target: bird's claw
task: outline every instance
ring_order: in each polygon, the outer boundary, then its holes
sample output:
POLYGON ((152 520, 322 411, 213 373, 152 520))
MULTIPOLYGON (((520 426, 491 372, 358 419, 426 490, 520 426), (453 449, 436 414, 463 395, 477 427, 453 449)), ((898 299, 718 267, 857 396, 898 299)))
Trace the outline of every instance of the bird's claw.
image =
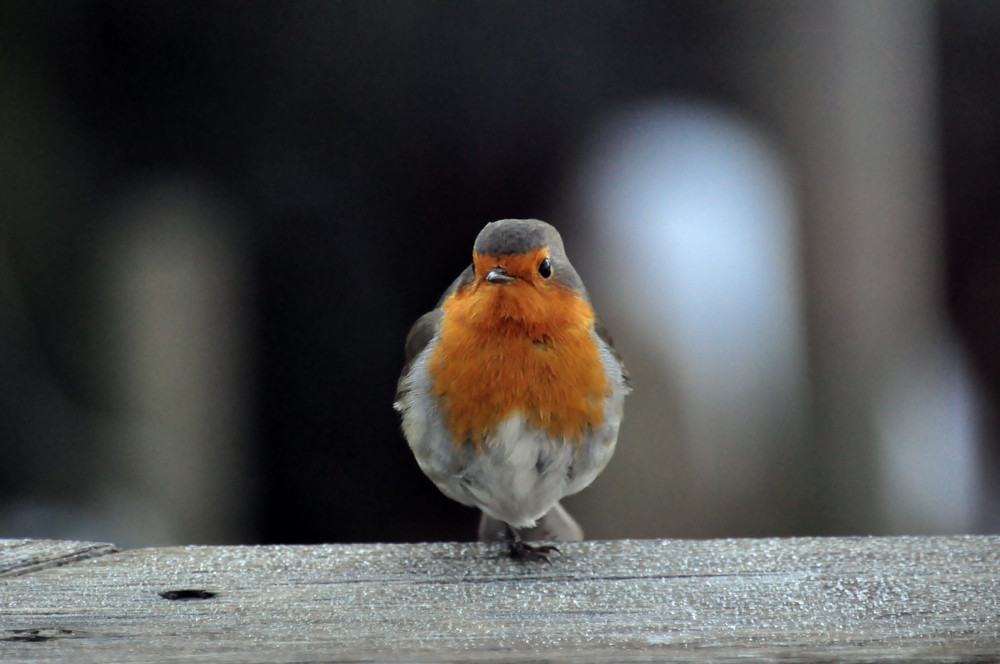
POLYGON ((511 542, 508 552, 508 555, 513 559, 528 562, 539 562, 550 563, 548 555, 553 552, 559 553, 559 549, 555 546, 549 545, 545 545, 535 546, 521 541, 511 542))

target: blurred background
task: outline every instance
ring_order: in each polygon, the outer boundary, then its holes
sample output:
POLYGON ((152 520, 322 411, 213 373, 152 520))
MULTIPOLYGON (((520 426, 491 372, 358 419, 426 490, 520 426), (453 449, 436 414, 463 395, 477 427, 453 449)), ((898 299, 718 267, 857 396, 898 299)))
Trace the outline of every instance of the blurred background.
POLYGON ((407 329, 469 261, 472 241, 486 221, 536 216, 555 223, 635 379, 617 453, 604 475, 568 504, 591 538, 996 532, 1000 527, 997 463, 1000 375, 1000 2, 440 1, 342 2, 74 1, 6 4, 0 17, 0 537, 57 537, 113 541, 122 544, 472 540, 478 516, 441 495, 416 467, 391 407, 407 329))

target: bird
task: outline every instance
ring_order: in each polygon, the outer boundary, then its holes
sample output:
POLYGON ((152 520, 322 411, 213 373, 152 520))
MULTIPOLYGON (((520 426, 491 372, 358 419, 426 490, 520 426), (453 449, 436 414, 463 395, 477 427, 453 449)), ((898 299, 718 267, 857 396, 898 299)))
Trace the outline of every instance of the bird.
POLYGON ((444 292, 434 309, 417 319, 405 339, 405 363, 398 382, 394 407, 401 414, 402 430, 420 468, 447 497, 480 510, 479 540, 506 543, 506 554, 522 561, 548 561, 556 545, 533 545, 529 541, 582 541, 583 529, 558 501, 587 487, 607 465, 615 448, 622 419, 624 399, 632 390, 630 377, 603 324, 597 319, 586 289, 566 254, 561 236, 551 224, 535 219, 504 219, 486 224, 473 243, 472 261, 444 292))

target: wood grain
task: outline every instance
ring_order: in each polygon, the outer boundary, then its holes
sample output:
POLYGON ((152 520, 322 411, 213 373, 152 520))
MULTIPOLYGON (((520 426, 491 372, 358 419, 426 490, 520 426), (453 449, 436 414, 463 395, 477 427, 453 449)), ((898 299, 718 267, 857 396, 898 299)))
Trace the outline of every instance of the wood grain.
POLYGON ((712 661, 752 658, 765 661, 996 661, 1000 653, 1000 537, 935 537, 931 538, 843 538, 688 541, 665 540, 568 543, 550 565, 518 563, 498 556, 497 550, 480 544, 360 545, 246 547, 185 547, 125 551, 0 579, 0 661, 144 662, 157 661, 242 662, 410 661, 712 661))
POLYGON ((89 542, 19 539, 17 540, 0 540, 0 577, 15 576, 84 559, 116 552, 117 548, 109 544, 89 542))

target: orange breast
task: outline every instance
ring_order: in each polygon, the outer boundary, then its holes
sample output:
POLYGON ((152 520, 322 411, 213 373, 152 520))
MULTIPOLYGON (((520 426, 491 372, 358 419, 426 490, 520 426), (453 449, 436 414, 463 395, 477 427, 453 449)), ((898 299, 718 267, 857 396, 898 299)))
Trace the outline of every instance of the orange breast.
POLYGON ((604 417, 604 402, 610 391, 597 348, 590 337, 594 313, 588 303, 571 290, 553 282, 540 286, 519 280, 511 284, 499 285, 477 282, 453 295, 444 303, 441 336, 430 358, 433 393, 439 398, 455 444, 469 440, 478 445, 500 422, 520 411, 529 423, 551 435, 579 442, 585 432, 602 424, 604 417))

